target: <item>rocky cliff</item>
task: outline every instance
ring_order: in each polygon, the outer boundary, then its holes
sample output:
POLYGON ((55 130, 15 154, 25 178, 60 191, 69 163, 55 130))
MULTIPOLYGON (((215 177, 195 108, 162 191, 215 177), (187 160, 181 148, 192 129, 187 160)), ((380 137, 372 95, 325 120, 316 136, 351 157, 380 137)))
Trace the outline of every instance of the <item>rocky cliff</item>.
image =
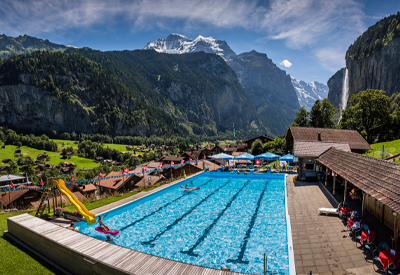
POLYGON ((329 98, 330 103, 337 107, 341 105, 342 95, 342 90, 344 78, 344 76, 346 68, 341 68, 343 69, 338 70, 327 82, 329 89, 328 100, 329 98))
POLYGON ((374 52, 371 56, 357 60, 347 59, 346 62, 346 66, 349 72, 349 94, 351 95, 367 89, 376 89, 385 91, 388 96, 390 96, 396 92, 400 92, 400 38, 396 38, 378 51, 374 52))
POLYGON ((328 92, 329 90, 327 86, 323 84, 316 81, 314 81, 310 83, 306 83, 306 82, 301 80, 297 80, 293 77, 291 75, 291 79, 294 89, 295 87, 296 92, 299 102, 300 106, 304 106, 309 112, 316 101, 316 100, 320 100, 321 101, 328 96, 328 92))
POLYGON ((248 95, 256 108, 257 112, 263 119, 264 124, 268 125, 274 135, 280 135, 284 134, 288 126, 293 122, 296 112, 300 107, 297 96, 291 81, 290 75, 287 75, 286 72, 278 68, 265 54, 253 51, 244 53, 239 55, 234 59, 228 63, 236 73, 241 84, 244 90, 248 95))

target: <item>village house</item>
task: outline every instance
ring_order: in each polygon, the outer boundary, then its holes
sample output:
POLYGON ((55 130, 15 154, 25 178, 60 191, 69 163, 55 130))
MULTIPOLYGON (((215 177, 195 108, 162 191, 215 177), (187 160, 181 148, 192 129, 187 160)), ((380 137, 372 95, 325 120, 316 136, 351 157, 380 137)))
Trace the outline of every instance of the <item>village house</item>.
MULTIPOLYGON (((10 208, 25 209, 29 207, 31 203, 32 202, 37 201, 40 199, 41 195, 40 187, 34 186, 33 186, 26 189, 20 190, 7 191, 7 194, 4 193, 0 199, 0 202, 3 209, 10 208)), ((25 187, 24 185, 20 185, 19 188, 25 187)))
MULTIPOLYGON (((105 193, 105 192, 110 194, 116 192, 125 192, 129 190, 132 190, 134 185, 133 176, 125 176, 122 171, 113 171, 109 173, 104 175, 103 174, 104 179, 101 179, 95 183, 98 188, 99 186, 100 193, 105 193)), ((94 178, 98 180, 98 177, 94 178)))
POLYGON ((364 138, 355 130, 333 129, 302 127, 296 127, 290 126, 287 132, 286 137, 288 148, 298 160, 298 175, 300 180, 312 179, 317 177, 317 168, 316 164, 318 156, 331 147, 339 149, 343 151, 352 152, 361 154, 368 150, 372 150, 372 148, 364 138))
POLYGON ((16 187, 23 185, 27 185, 31 184, 31 183, 28 178, 27 175, 23 176, 17 175, 13 175, 10 174, 6 175, 0 175, 0 188, 11 188, 11 180, 13 184, 16 187))

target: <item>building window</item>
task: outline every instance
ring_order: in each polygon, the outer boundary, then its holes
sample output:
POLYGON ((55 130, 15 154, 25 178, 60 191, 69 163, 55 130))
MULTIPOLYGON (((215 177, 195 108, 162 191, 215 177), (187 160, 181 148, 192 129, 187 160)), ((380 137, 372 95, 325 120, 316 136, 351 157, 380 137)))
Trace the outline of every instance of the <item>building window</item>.
POLYGON ((308 170, 314 170, 314 164, 305 164, 305 169, 308 170))

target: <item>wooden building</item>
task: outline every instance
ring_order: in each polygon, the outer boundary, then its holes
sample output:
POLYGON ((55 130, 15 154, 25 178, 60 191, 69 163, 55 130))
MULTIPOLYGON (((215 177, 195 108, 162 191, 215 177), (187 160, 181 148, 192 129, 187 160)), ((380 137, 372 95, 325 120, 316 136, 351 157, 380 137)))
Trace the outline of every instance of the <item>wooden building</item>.
POLYGON ((27 186, 20 185, 22 186, 18 186, 23 190, 18 190, 8 191, 0 198, 0 202, 3 208, 9 208, 12 206, 13 208, 24 209, 28 208, 31 202, 34 202, 39 200, 41 196, 42 192, 40 191, 40 187, 35 186, 27 188, 21 188, 27 186))
POLYGON ((344 151, 349 151, 361 154, 368 150, 372 150, 372 148, 364 138, 355 130, 334 129, 303 127, 296 127, 290 126, 286 135, 286 140, 289 152, 291 151, 294 156, 298 158, 298 172, 300 180, 316 177, 316 165, 315 167, 316 159, 321 153, 332 147, 340 149, 344 151))
POLYGON ((346 201, 349 195, 349 190, 355 187, 362 191, 362 217, 366 209, 375 216, 383 223, 394 231, 395 245, 397 250, 400 213, 400 164, 350 152, 346 152, 335 148, 330 148, 316 160, 326 168, 326 172, 331 171, 336 175, 333 184, 333 190, 335 190, 335 185, 336 177, 341 177, 344 184, 344 201, 346 201))

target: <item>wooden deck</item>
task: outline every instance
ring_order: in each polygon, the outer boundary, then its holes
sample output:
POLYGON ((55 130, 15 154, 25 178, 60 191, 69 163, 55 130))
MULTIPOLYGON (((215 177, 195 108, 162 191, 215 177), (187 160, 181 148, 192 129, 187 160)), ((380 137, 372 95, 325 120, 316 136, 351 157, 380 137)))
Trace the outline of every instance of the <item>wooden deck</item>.
POLYGON ((73 274, 124 274, 147 275, 225 275, 239 275, 244 273, 225 271, 199 266, 184 263, 159 257, 136 251, 103 241, 65 228, 28 214, 24 214, 8 218, 8 232, 34 250, 73 274))

